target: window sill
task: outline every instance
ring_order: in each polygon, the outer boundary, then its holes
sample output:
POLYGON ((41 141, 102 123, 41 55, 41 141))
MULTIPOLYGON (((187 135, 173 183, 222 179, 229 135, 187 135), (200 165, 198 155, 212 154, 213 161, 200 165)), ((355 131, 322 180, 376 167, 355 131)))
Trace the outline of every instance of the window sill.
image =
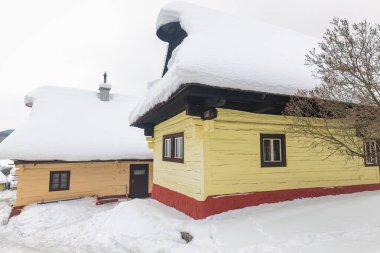
POLYGON ((163 161, 168 162, 180 163, 184 163, 184 159, 170 158, 163 158, 163 161))
POLYGON ((365 167, 379 167, 380 165, 374 164, 365 164, 364 163, 365 167))
POLYGON ((64 189, 54 190, 50 189, 49 192, 55 192, 64 191, 68 191, 71 189, 64 189))
POLYGON ((287 166, 286 162, 262 162, 261 165, 262 168, 277 167, 287 167, 287 166))

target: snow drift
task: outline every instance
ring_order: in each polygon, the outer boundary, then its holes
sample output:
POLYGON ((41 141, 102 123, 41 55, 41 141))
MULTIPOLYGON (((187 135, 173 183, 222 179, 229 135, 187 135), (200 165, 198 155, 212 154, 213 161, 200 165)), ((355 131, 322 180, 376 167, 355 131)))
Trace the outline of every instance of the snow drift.
MULTIPOLYGON (((175 210, 151 199, 126 201, 118 204, 96 206, 94 199, 89 198, 41 205, 30 205, 18 216, 11 219, 7 226, 0 226, 0 249, 4 252, 57 252, 61 253, 88 252, 142 252, 146 253, 173 252, 247 253, 292 253, 296 252, 311 253, 355 253, 359 252, 372 253, 379 253, 380 241, 380 191, 307 199, 303 199, 273 204, 268 204, 231 211, 210 217, 204 220, 194 220, 175 210), (179 237, 182 230, 194 235, 194 240, 187 244, 179 237)), ((4 195, 0 192, 0 219, 4 199, 4 195)))

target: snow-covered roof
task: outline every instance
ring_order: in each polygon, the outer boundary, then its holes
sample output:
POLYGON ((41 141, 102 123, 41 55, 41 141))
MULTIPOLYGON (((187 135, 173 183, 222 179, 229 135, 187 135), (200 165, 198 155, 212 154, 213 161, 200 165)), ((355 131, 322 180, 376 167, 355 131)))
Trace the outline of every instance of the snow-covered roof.
POLYGON ((317 45, 316 39, 291 30, 249 19, 237 17, 184 2, 174 2, 168 4, 161 9, 157 21, 157 29, 166 24, 173 22, 180 22, 181 28, 185 30, 188 35, 180 45, 174 50, 168 65, 168 71, 161 79, 149 88, 147 93, 132 112, 129 121, 134 122, 157 104, 164 102, 184 84, 189 83, 198 83, 211 86, 224 87, 252 91, 256 91, 280 94, 294 94, 297 90, 312 88, 316 82, 312 76, 311 71, 305 65, 305 55, 317 45))
POLYGON ((8 182, 7 179, 7 178, 0 170, 0 184, 3 184, 8 182))
POLYGON ((0 158, 0 169, 4 167, 14 167, 14 165, 13 161, 7 159, 5 160, 1 160, 0 158))
POLYGON ((111 98, 109 102, 100 101, 97 92, 70 88, 48 86, 39 88, 26 95, 25 103, 32 106, 30 118, 26 124, 18 129, 0 144, 0 159, 7 159, 33 161, 53 160, 72 161, 134 159, 152 159, 152 153, 148 148, 142 130, 130 126, 128 116, 137 101, 135 97, 111 93, 111 98))

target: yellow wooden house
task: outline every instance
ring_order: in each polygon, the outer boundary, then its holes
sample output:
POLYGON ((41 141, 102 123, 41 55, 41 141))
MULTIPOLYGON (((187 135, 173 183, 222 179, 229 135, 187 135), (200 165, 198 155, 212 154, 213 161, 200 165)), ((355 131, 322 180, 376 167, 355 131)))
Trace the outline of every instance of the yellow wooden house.
POLYGON ((359 191, 380 189, 379 170, 371 160, 365 161, 359 158, 349 159, 336 155, 331 156, 319 147, 311 148, 307 137, 297 137, 288 130, 291 123, 282 113, 291 95, 299 89, 312 88, 316 82, 304 64, 304 55, 318 44, 316 39, 292 31, 256 21, 239 18, 190 4, 175 2, 162 8, 157 21, 157 36, 168 44, 168 51, 162 78, 151 85, 146 95, 131 113, 130 120, 134 126, 144 129, 150 147, 154 154, 154 172, 152 197, 197 219, 232 209, 299 198, 348 193, 359 191))
POLYGON ((30 119, 25 125, 18 128, 0 144, 0 157, 14 160, 17 168, 18 186, 15 208, 19 209, 31 203, 42 203, 88 196, 97 196, 99 203, 115 201, 121 198, 143 198, 149 196, 152 188, 153 169, 152 164, 152 152, 148 149, 142 130, 130 126, 127 115, 136 102, 136 98, 130 96, 110 93, 111 85, 104 83, 99 85, 99 92, 61 87, 41 87, 29 93, 25 98, 25 104, 31 108, 30 119))

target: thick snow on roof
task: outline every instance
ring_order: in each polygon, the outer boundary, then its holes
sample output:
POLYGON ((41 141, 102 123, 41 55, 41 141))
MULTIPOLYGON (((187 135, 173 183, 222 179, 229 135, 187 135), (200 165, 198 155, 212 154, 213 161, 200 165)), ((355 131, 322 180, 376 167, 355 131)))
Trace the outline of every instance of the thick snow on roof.
POLYGON ((33 104, 29 122, 18 129, 0 144, 0 159, 8 159, 33 161, 52 160, 75 161, 104 160, 131 159, 152 159, 152 154, 146 144, 144 135, 141 130, 130 126, 127 115, 136 103, 136 98, 124 95, 111 94, 111 100, 107 102, 100 101, 96 92, 70 88, 48 86, 39 88, 28 94, 25 99, 26 104, 33 104))
POLYGON ((206 85, 281 94, 292 94, 300 89, 314 88, 315 82, 310 70, 305 65, 305 56, 312 48, 317 46, 317 39, 290 30, 253 20, 241 18, 183 2, 172 2, 162 8, 157 20, 157 29, 166 24, 173 22, 180 22, 181 27, 186 31, 188 35, 181 44, 174 50, 168 65, 168 71, 162 79, 150 87, 146 95, 130 115, 130 121, 134 123, 137 119, 156 105, 167 100, 184 83, 200 83, 206 85))
POLYGON ((7 159, 5 160, 0 160, 0 169, 3 167, 11 167, 9 166, 13 167, 14 165, 13 161, 7 159))

